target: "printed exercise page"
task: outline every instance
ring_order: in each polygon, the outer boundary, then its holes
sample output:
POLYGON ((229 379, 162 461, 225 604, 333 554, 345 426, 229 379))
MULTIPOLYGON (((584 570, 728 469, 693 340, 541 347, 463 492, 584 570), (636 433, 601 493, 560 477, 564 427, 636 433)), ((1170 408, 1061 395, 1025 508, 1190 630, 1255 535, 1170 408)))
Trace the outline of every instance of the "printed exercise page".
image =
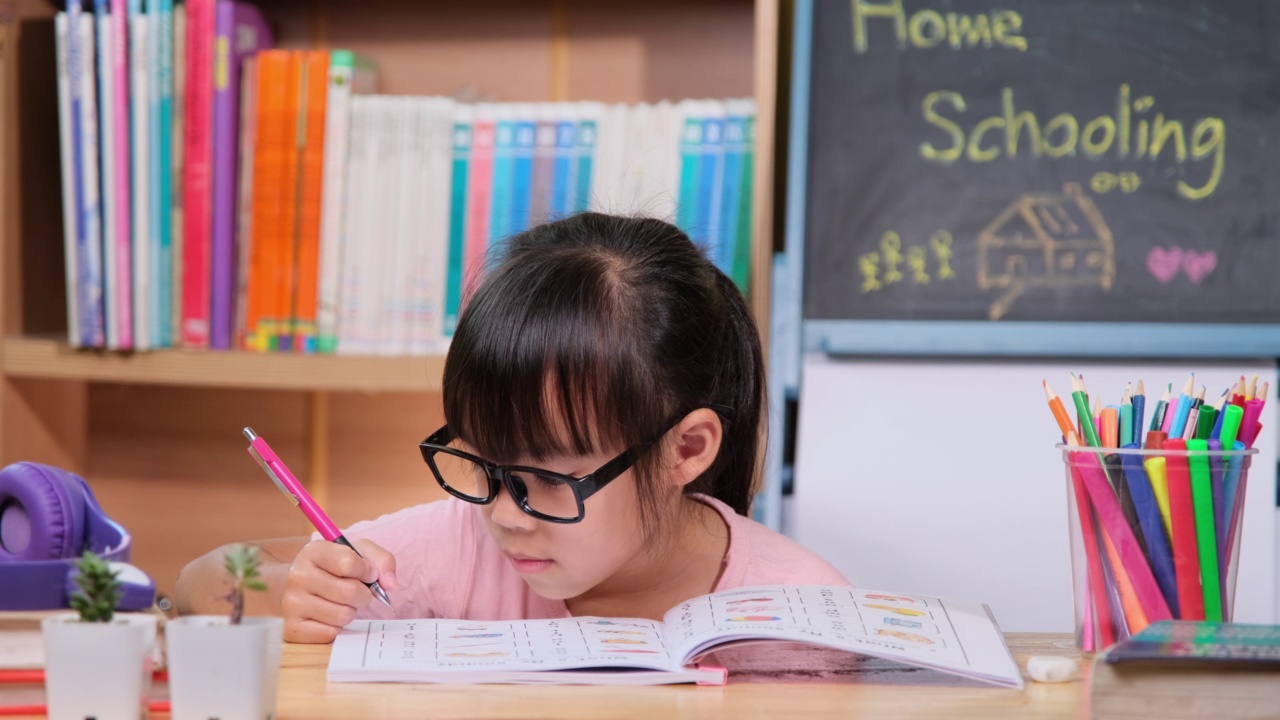
POLYGON ((661 624, 649 620, 584 617, 570 619, 490 622, 442 620, 357 621, 348 626, 334 642, 329 672, 355 680, 363 676, 406 680, 421 674, 461 672, 552 670, 594 667, 660 669, 680 669, 665 646, 661 624))
POLYGON ((666 617, 668 643, 676 656, 689 660, 724 642, 752 639, 773 639, 818 644, 986 679, 1018 686, 1022 677, 994 623, 983 606, 947 602, 931 597, 848 588, 787 586, 747 588, 700 597, 675 607, 666 617))

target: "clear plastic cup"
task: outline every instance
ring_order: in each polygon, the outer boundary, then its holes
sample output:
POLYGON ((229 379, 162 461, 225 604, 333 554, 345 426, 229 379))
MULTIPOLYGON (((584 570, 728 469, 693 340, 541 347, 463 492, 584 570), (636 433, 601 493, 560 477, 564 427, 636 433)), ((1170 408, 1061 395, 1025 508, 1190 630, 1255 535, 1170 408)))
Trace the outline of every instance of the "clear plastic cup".
POLYGON ((1099 651, 1142 630, 1153 621, 1172 619, 1232 621, 1245 496, 1251 457, 1259 451, 1238 446, 1233 450, 1125 449, 1081 447, 1059 444, 1064 463, 1068 503, 1076 642, 1086 652, 1099 651))

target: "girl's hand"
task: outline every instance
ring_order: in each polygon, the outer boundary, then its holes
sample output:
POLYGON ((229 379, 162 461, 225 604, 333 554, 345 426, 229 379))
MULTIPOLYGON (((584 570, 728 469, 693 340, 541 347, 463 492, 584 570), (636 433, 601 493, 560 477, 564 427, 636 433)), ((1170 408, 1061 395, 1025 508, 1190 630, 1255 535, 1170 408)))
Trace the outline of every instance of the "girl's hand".
POLYGON ((288 571, 281 607, 284 619, 284 639, 289 642, 308 643, 328 643, 334 640, 342 628, 354 619, 358 611, 376 600, 366 584, 376 579, 389 594, 398 588, 395 576, 395 557, 372 541, 358 539, 353 542, 360 555, 339 544, 323 540, 310 541, 299 551, 288 571))

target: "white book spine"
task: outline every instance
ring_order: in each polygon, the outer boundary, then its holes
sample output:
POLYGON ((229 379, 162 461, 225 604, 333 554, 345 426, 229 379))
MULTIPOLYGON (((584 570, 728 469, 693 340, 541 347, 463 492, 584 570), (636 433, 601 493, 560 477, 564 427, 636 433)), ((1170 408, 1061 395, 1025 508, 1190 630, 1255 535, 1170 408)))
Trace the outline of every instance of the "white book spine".
POLYGON ((82 330, 85 346, 102 347, 105 343, 102 309, 103 290, 102 251, 102 205, 100 200, 99 165, 100 161, 96 74, 95 18, 90 14, 80 14, 80 38, 81 126, 81 167, 84 199, 82 219, 85 224, 85 252, 81 259, 85 262, 80 274, 85 284, 82 297, 87 306, 81 308, 82 330))
POLYGON ((99 103, 99 120, 100 136, 99 149, 101 161, 102 212, 103 269, 102 278, 104 323, 106 347, 113 349, 119 348, 119 310, 117 304, 117 291, 116 194, 115 188, 114 115, 111 111, 111 100, 114 95, 114 74, 111 70, 112 43, 109 14, 103 13, 97 17, 99 103))
POLYGON ((369 352, 367 326, 363 325, 364 305, 369 301, 365 289, 365 266, 369 263, 372 249, 370 245, 372 220, 366 208, 370 207, 378 189, 371 181, 370 173, 376 159, 376 141, 373 124, 377 100, 374 95, 352 98, 352 119, 349 158, 349 179, 345 201, 347 207, 343 220, 340 309, 337 352, 341 354, 364 354, 369 352))
POLYGON ((350 114, 354 68, 350 66, 333 64, 329 71, 326 105, 317 308, 317 336, 322 350, 336 337, 338 324, 342 236, 349 162, 350 114))
POLYGON ((154 311, 150 301, 150 165, 150 122, 149 62, 150 54, 150 18, 143 13, 130 17, 131 55, 130 69, 131 99, 133 203, 132 224, 134 332, 134 347, 138 350, 146 350, 151 348, 151 316, 154 311))
POLYGON ((433 98, 425 105, 421 129, 423 146, 422 201, 415 209, 415 225, 422 228, 421 239, 415 245, 416 287, 410 353, 416 355, 424 355, 440 349, 443 338, 443 317, 448 254, 449 211, 451 194, 453 101, 446 98, 433 98))
POLYGON ((416 130, 421 98, 397 98, 389 107, 389 135, 383 151, 389 153, 385 167, 394 169, 384 184, 383 195, 386 200, 387 243, 383 254, 381 311, 378 318, 380 354, 397 356, 407 354, 406 334, 408 330, 407 318, 412 301, 412 288, 415 269, 411 261, 411 245, 420 238, 414 237, 418 230, 412 227, 413 206, 423 200, 418 193, 418 174, 421 168, 421 140, 416 130))
POLYGON ((62 191, 66 289, 68 320, 68 343, 75 348, 80 345, 81 337, 77 311, 78 307, 77 296, 79 290, 77 256, 78 219, 79 207, 75 191, 75 171, 71 101, 71 85, 68 56, 69 52, 68 19, 65 13, 58 13, 55 18, 56 64, 59 117, 60 166, 62 179, 62 191))

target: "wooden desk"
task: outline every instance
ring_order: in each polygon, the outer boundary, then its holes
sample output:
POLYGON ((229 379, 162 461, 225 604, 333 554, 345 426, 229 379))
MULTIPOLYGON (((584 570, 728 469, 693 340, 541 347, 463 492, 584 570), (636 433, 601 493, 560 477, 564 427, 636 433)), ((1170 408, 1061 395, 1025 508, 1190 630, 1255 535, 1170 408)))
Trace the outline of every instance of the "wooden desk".
MULTIPOLYGON (((1024 691, 1007 690, 934 672, 852 655, 792 647, 785 650, 807 667, 825 666, 822 671, 777 673, 743 667, 725 687, 669 686, 645 687, 365 684, 327 683, 324 678, 331 646, 286 644, 282 660, 278 720, 322 720, 330 718, 557 718, 595 720, 618 718, 849 718, 1014 718, 1078 720, 1086 716, 1085 682, 1040 685, 1028 680, 1024 691)), ((1021 668, 1029 655, 1058 655, 1081 658, 1067 634, 1008 634, 1008 639, 1021 668)), ((151 714, 151 718, 168 718, 167 714, 151 714)))

